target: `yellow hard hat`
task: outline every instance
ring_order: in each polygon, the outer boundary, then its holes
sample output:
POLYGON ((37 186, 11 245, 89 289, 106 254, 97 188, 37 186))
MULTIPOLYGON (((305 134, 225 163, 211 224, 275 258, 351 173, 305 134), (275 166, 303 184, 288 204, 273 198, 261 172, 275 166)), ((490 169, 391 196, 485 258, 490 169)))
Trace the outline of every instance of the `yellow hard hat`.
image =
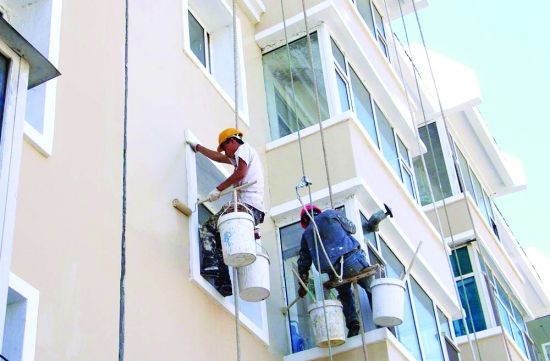
POLYGON ((227 128, 220 132, 218 139, 218 146, 217 150, 218 152, 222 152, 224 150, 220 147, 227 139, 234 137, 241 141, 242 144, 242 141, 243 133, 239 130, 235 128, 227 128))

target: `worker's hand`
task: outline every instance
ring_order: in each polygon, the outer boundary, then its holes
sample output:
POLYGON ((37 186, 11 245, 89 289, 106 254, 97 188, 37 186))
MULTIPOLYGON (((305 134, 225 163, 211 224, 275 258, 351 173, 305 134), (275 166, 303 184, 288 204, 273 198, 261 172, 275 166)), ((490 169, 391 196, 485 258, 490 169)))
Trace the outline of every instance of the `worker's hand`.
POLYGON ((213 188, 215 189, 213 190, 208 194, 207 199, 212 202, 217 201, 220 197, 220 193, 221 193, 217 188, 213 188))
POLYGON ((187 140, 186 139, 186 143, 191 147, 194 152, 197 152, 197 148, 199 144, 198 143, 187 140))
POLYGON ((300 287, 298 290, 298 294, 300 298, 306 297, 305 296, 307 293, 306 289, 301 286, 300 287))

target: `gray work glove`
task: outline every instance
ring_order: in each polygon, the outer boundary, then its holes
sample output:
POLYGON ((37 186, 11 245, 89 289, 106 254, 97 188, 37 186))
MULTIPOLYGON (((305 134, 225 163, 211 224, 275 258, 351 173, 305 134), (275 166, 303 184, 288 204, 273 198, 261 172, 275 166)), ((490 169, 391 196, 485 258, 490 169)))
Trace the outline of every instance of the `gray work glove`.
POLYGON ((187 140, 186 141, 186 142, 191 148, 194 152, 197 152, 197 148, 199 144, 198 143, 187 140))

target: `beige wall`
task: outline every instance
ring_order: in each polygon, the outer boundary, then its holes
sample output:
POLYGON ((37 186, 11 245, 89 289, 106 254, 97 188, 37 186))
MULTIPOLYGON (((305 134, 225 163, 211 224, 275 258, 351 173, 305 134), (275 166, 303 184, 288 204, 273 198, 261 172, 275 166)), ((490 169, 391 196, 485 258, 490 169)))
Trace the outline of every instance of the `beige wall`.
MULTIPOLYGON (((63 16, 58 91, 53 155, 46 159, 28 144, 24 145, 12 271, 40 290, 40 301, 36 359, 45 361, 104 359, 116 358, 118 347, 119 291, 121 231, 124 50, 124 5, 101 0, 96 2, 68 1, 63 2, 63 16)), ((160 5, 153 2, 130 3, 128 136, 126 322, 126 360, 207 360, 233 358, 235 351, 234 318, 189 280, 188 220, 172 208, 170 203, 173 198, 187 199, 184 134, 188 128, 208 146, 214 147, 220 129, 234 124, 232 109, 183 50, 182 5, 181 0, 170 0, 160 5)), ((251 127, 241 124, 248 141, 262 152, 267 126, 260 52, 253 41, 254 28, 243 14, 238 13, 242 20, 249 96, 251 127)), ((242 328, 242 360, 277 359, 257 337, 242 328)), ((273 226, 268 219, 263 227, 264 241, 275 247, 273 226)), ((273 288, 282 289, 277 277, 273 277, 273 288)))
MULTIPOLYGON (((517 347, 512 339, 499 332, 498 333, 488 337, 478 337, 479 351, 482 359, 493 360, 527 361, 528 360, 517 347), (505 343, 505 338, 507 341, 507 346, 505 343)), ((469 343, 466 342, 460 345, 461 357, 461 361, 474 361, 469 343)), ((471 339, 475 349, 476 347, 476 342, 472 334, 471 339)), ((476 359, 480 359, 479 353, 476 353, 476 359)))
POLYGON ((45 158, 24 141, 17 210, 12 271, 39 290, 40 297, 36 352, 36 360, 54 361, 65 360, 89 360, 92 355, 104 354, 106 358, 116 358, 118 339, 118 288, 121 223, 121 179, 123 92, 123 30, 124 12, 121 4, 103 0, 94 2, 78 1, 64 1, 61 29, 61 48, 59 68, 63 74, 58 81, 55 138, 52 157, 45 158))

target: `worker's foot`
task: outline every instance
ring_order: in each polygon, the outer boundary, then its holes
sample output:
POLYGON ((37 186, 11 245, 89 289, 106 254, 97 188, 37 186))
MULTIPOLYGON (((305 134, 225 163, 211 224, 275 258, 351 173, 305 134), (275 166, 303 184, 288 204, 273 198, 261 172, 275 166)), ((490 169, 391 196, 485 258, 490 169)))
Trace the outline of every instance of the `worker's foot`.
POLYGON ((349 338, 358 335, 360 331, 360 323, 357 321, 353 322, 348 325, 348 333, 347 338, 349 338))

